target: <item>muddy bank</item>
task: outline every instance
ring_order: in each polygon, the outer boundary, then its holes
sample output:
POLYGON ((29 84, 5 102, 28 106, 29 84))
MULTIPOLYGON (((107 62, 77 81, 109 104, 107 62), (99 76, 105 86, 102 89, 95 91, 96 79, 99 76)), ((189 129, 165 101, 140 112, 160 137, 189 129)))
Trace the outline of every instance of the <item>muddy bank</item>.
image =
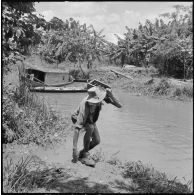
POLYGON ((156 73, 154 69, 138 68, 125 69, 125 68, 121 69, 120 67, 106 66, 108 67, 103 67, 95 69, 90 71, 90 79, 97 79, 108 84, 113 88, 121 90, 136 95, 148 96, 158 98, 165 98, 173 100, 186 101, 193 101, 193 80, 185 81, 171 78, 159 77, 156 73), (110 70, 122 73, 124 76, 115 73, 110 70))
POLYGON ((139 161, 137 162, 122 162, 115 157, 114 154, 110 156, 106 156, 100 151, 95 152, 92 156, 96 162, 95 168, 85 166, 79 162, 77 163, 72 163, 71 158, 70 145, 65 143, 65 146, 61 152, 57 144, 54 148, 44 149, 33 144, 27 145, 19 145, 12 144, 4 146, 4 152, 3 156, 4 166, 4 186, 4 192, 11 192, 56 193, 161 193, 187 193, 191 192, 190 187, 190 183, 183 184, 175 178, 169 178, 163 173, 157 172, 154 168, 139 161), (59 157, 63 154, 63 158, 59 157), (8 188, 12 185, 12 189, 8 188), (13 163, 9 164, 12 160, 13 163))

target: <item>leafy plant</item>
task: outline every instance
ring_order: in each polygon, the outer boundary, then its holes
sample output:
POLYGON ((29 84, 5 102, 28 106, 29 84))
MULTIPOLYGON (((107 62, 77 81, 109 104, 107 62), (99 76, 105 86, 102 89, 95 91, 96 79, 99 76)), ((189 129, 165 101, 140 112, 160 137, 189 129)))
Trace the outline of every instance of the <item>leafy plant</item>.
POLYGON ((190 180, 187 184, 183 184, 178 181, 177 176, 173 179, 169 179, 166 175, 167 174, 156 171, 153 167, 151 167, 145 165, 140 161, 136 162, 128 162, 125 164, 123 174, 125 178, 132 178, 134 182, 136 182, 139 186, 136 190, 136 192, 153 193, 191 193, 191 189, 190 185, 191 181, 190 180))
POLYGON ((112 59, 121 58, 121 67, 125 63, 129 63, 138 66, 148 66, 151 64, 155 66, 159 71, 162 75, 171 76, 179 78, 192 78, 193 66, 193 54, 192 39, 193 35, 192 24, 192 6, 184 6, 178 5, 173 7, 176 9, 171 13, 161 14, 159 18, 153 23, 146 19, 144 26, 140 23, 138 29, 131 29, 126 26, 127 33, 124 33, 124 39, 120 38, 117 34, 116 36, 118 39, 118 44, 115 48, 109 55, 112 59), (165 18, 169 22, 166 22, 162 19, 165 18))
POLYGON ((40 53, 43 59, 50 63, 56 63, 58 64, 64 61, 70 61, 76 64, 81 68, 81 64, 85 61, 87 62, 87 67, 92 69, 92 63, 95 59, 99 59, 102 51, 104 50, 105 43, 102 34, 101 36, 102 31, 96 32, 92 25, 88 26, 79 24, 79 21, 75 21, 72 17, 71 19, 65 21, 65 22, 55 17, 49 22, 48 29, 46 34, 42 36, 43 45, 40 48, 40 53))
POLYGON ((35 11, 33 2, 2 2, 2 39, 3 43, 2 44, 3 48, 2 49, 3 53, 2 57, 4 74, 5 73, 10 70, 10 68, 11 64, 15 64, 18 59, 23 61, 23 55, 27 55, 30 51, 30 47, 39 44, 39 43, 41 39, 40 35, 37 30, 37 29, 41 27, 44 28, 46 27, 46 21, 41 17, 39 17, 32 13, 35 11))

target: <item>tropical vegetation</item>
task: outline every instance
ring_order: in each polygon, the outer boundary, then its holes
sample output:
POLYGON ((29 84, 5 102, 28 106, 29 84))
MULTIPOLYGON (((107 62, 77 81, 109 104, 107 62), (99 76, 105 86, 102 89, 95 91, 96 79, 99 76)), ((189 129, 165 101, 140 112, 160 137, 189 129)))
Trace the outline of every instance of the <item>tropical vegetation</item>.
POLYGON ((107 58, 111 61, 114 61, 117 65, 132 64, 136 66, 153 66, 157 68, 162 75, 185 79, 193 77, 193 51, 192 40, 193 36, 192 15, 192 6, 184 6, 178 5, 174 6, 175 12, 162 14, 153 22, 147 19, 144 24, 139 24, 138 28, 133 29, 126 26, 127 31, 122 39, 118 35, 114 35, 118 38, 118 44, 114 44, 105 40, 105 35, 102 35, 103 29, 97 32, 92 25, 81 24, 72 18, 67 19, 64 21, 55 17, 47 23, 41 15, 37 16, 34 12, 33 2, 19 4, 5 2, 2 4, 3 10, 2 14, 3 34, 3 67, 8 68, 7 64, 13 61, 18 54, 27 54, 32 46, 37 47, 37 53, 43 59, 49 63, 59 64, 64 61, 69 61, 78 63, 80 67, 82 63, 86 62, 88 68, 92 68, 92 65, 95 59, 101 60, 107 58), (118 58, 120 62, 116 61, 118 58))
POLYGON ((113 58, 121 57, 121 66, 125 63, 129 63, 138 66, 147 66, 151 65, 157 68, 161 74, 178 78, 193 78, 193 50, 192 41, 193 37, 192 14, 192 7, 178 5, 174 7, 175 11, 171 13, 167 13, 160 15, 160 18, 156 18, 155 22, 151 22, 150 20, 146 20, 145 24, 140 23, 137 29, 134 29, 126 27, 127 32, 124 34, 125 38, 123 39, 116 35, 118 39, 118 44, 115 51, 113 58))
MULTIPOLYGON (((107 59, 109 62, 121 67, 125 64, 132 64, 136 66, 150 67, 155 67, 161 75, 178 78, 190 79, 193 78, 193 52, 192 40, 193 36, 192 15, 192 7, 180 6, 175 6, 175 11, 172 13, 166 13, 162 15, 154 22, 146 20, 145 24, 140 24, 137 29, 132 29, 126 26, 127 31, 122 38, 116 35, 118 39, 118 44, 111 43, 106 40, 102 30, 97 32, 92 25, 83 24, 71 18, 64 21, 56 17, 47 22, 44 17, 35 13, 34 2, 20 2, 2 1, 2 68, 3 72, 2 127, 3 143, 8 143, 16 141, 17 143, 28 144, 33 142, 38 145, 46 145, 61 141, 69 129, 69 119, 61 119, 54 111, 50 109, 40 100, 34 95, 30 93, 28 88, 21 75, 17 75, 20 81, 16 86, 12 86, 5 82, 5 78, 10 71, 19 63, 23 64, 25 58, 31 55, 33 50, 45 61, 53 66, 60 63, 69 61, 81 68, 82 64, 86 63, 88 69, 93 69, 94 60, 103 60, 107 59)), ((26 170, 28 159, 15 165, 12 162, 4 167, 4 192, 18 192, 25 191, 25 185, 29 185, 31 189, 36 182, 37 175, 43 177, 37 172, 30 172, 26 170)), ((155 88, 156 92, 160 94, 164 94, 166 89, 170 88, 166 81, 162 80, 155 88)), ((153 189, 145 190, 145 186, 150 184, 145 181, 140 183, 146 192, 150 192, 153 189)), ((181 186, 180 192, 189 192, 188 186, 181 186)), ((130 175, 132 172, 132 165, 129 164, 126 172, 130 175)), ((137 176, 133 170, 133 179, 143 177, 142 173, 137 176)), ((155 182, 155 193, 160 188, 155 182)), ((175 186, 173 192, 179 184, 173 182, 175 186)), ((176 91, 177 95, 183 91, 176 91)), ((167 192, 172 192, 169 187, 167 192)), ((147 174, 143 175, 147 180, 147 174)), ((189 96, 194 96, 191 92, 189 96)), ((162 187, 162 192, 166 188, 162 187)))

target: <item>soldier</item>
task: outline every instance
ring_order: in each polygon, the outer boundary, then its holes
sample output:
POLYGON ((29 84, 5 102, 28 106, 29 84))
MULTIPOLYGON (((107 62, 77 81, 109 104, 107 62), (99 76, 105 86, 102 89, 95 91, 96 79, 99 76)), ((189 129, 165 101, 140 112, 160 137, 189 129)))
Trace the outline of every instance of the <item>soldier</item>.
POLYGON ((95 162, 94 161, 90 156, 89 151, 90 150, 100 143, 100 138, 97 126, 96 127, 96 122, 98 119, 102 104, 103 104, 102 101, 105 101, 106 103, 110 103, 119 108, 123 107, 122 106, 119 101, 115 98, 110 88, 105 89, 99 86, 91 87, 88 91, 88 96, 83 99, 75 113, 71 116, 72 121, 74 124, 73 147, 73 158, 72 162, 76 162, 75 163, 79 160, 84 164, 90 166, 95 166, 95 162), (83 128, 84 128, 85 132, 83 143, 84 144, 84 148, 78 153, 77 148, 78 139, 79 135, 79 131, 83 128))

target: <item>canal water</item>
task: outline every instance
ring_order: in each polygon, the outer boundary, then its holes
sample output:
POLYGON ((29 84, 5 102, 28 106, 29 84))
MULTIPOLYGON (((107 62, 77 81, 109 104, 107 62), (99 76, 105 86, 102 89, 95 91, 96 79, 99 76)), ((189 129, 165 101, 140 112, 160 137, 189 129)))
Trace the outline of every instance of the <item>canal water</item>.
MULTIPOLYGON (((164 172, 171 177, 175 177, 176 176, 181 179, 191 180, 193 176, 193 102, 184 102, 165 100, 139 96, 133 96, 128 93, 114 91, 114 93, 123 105, 120 109, 105 103, 102 109, 97 125, 100 133, 101 141, 100 145, 98 146, 105 154, 114 155, 121 160, 137 161, 141 161, 145 164, 151 165, 158 170, 164 172)), ((80 102, 87 94, 85 93, 37 93, 38 96, 43 98, 52 108, 62 115, 66 116, 71 114, 78 106, 80 102)), ((80 137, 80 145, 82 145, 82 141, 80 137)))

